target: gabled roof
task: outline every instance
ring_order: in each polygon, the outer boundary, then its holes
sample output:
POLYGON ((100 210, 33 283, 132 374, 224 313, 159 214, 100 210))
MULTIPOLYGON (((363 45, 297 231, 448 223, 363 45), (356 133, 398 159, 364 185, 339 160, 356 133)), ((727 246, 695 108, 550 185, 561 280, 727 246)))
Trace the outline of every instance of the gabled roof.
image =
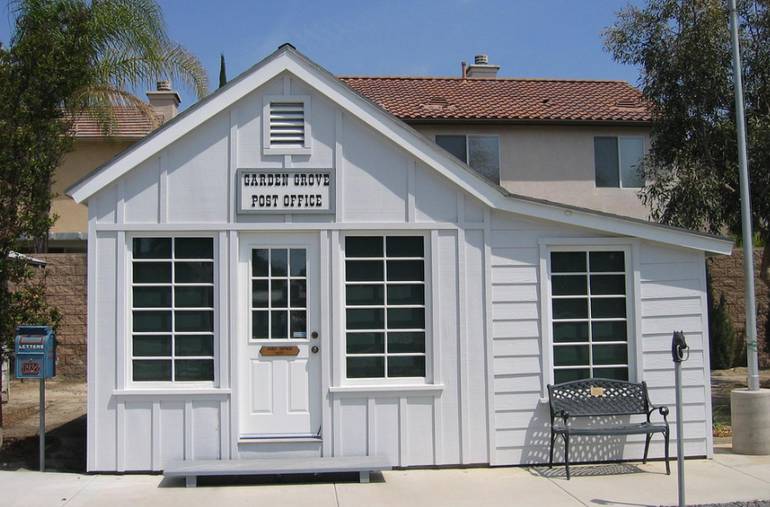
POLYGON ((623 81, 562 80, 506 78, 397 77, 360 77, 352 76, 339 78, 357 92, 405 121, 434 120, 476 120, 534 122, 615 123, 648 124, 652 118, 640 91, 623 81))
POLYGON ((275 52, 206 98, 202 100, 70 187, 67 192, 77 203, 84 201, 166 147, 270 80, 284 72, 292 74, 396 144, 418 160, 435 170, 489 207, 527 216, 619 235, 636 237, 682 247, 724 254, 731 253, 732 242, 726 239, 688 230, 671 228, 648 222, 543 201, 512 194, 477 173, 408 125, 369 100, 357 94, 333 75, 304 56, 289 44, 284 44, 275 52))
POLYGON ((110 131, 106 133, 96 116, 85 112, 75 117, 72 124, 72 135, 77 139, 101 139, 106 137, 128 139, 140 139, 146 136, 162 122, 162 116, 155 119, 148 118, 144 112, 135 107, 127 106, 114 106, 115 121, 110 131))

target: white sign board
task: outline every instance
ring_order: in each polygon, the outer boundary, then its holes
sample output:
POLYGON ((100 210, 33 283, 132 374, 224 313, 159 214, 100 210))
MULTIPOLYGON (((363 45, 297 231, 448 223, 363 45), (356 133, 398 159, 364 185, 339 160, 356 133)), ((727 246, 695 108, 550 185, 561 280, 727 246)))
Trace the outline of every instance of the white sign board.
POLYGON ((238 213, 309 213, 325 212, 333 212, 334 182, 331 169, 294 169, 272 170, 263 169, 253 170, 240 169, 237 173, 238 213))

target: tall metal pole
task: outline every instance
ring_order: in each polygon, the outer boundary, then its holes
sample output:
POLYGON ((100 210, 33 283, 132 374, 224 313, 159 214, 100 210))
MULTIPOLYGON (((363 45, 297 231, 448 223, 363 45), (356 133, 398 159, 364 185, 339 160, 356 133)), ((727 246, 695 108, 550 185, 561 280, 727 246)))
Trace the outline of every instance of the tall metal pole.
POLYGON ((729 0, 729 14, 732 45, 732 56, 739 163, 744 267, 746 338, 748 373, 747 383, 749 391, 758 391, 760 387, 759 380, 754 276, 751 212, 745 125, 741 62, 739 45, 736 0, 729 0))
POLYGON ((675 362, 675 399, 676 405, 675 409, 677 430, 677 437, 676 441, 677 447, 677 465, 678 487, 678 507, 686 507, 685 496, 684 454, 684 447, 681 392, 681 362, 675 362))
POLYGON ((45 469, 45 379, 43 376, 39 381, 40 396, 39 429, 39 470, 44 473, 45 469))

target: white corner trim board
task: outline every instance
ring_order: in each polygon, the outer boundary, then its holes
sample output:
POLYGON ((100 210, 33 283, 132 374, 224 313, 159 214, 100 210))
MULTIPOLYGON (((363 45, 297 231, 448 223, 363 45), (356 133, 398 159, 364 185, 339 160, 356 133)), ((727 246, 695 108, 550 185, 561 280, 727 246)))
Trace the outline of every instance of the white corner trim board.
POLYGON ((678 229, 664 227, 653 223, 535 200, 509 194, 500 187, 486 180, 406 124, 356 93, 325 70, 291 47, 284 45, 223 88, 195 105, 137 144, 69 188, 66 193, 79 203, 85 201, 98 191, 208 120, 282 72, 291 73, 394 142, 419 160, 428 165, 490 207, 551 221, 617 234, 637 237, 668 244, 722 254, 731 253, 732 242, 726 239, 678 229))

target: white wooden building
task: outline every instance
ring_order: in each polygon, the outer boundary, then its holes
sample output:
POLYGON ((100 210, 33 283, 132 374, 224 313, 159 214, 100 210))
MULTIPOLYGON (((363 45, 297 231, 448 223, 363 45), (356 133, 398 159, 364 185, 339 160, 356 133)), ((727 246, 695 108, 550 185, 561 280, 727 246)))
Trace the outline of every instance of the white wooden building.
MULTIPOLYGON (((730 253, 731 243, 724 239, 513 195, 484 179, 425 137, 359 95, 287 44, 270 56, 74 186, 68 194, 88 206, 88 471, 162 470, 168 460, 317 455, 385 455, 397 466, 477 464, 514 465, 548 461, 548 417, 546 383, 590 376, 646 381, 654 403, 674 404, 673 371, 669 352, 672 330, 684 329, 693 353, 683 369, 686 454, 708 457, 712 452, 704 255, 730 253)), ((575 459, 637 459, 642 455, 643 436, 576 440, 575 459)), ((650 455, 660 456, 663 448, 656 437, 650 455)))

